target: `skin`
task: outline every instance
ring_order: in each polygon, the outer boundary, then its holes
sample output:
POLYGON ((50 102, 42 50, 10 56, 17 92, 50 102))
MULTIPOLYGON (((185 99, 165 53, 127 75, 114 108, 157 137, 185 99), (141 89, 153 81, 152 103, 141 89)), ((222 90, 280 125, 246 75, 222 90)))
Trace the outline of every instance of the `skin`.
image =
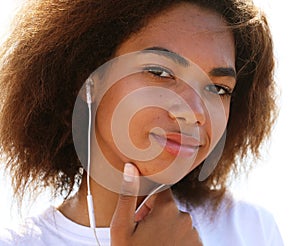
MULTIPOLYGON (((147 107, 137 112, 131 119, 129 127, 130 139, 137 148, 144 149, 149 147, 152 130, 156 127, 160 127, 168 134, 180 133, 180 138, 193 136, 199 141, 198 153, 193 163, 184 170, 178 169, 179 174, 172 179, 159 180, 164 183, 175 183, 183 177, 206 158, 211 148, 219 139, 223 131, 216 133, 217 129, 225 129, 225 124, 216 125, 213 130, 211 123, 211 118, 204 102, 190 86, 177 78, 176 84, 165 74, 163 78, 155 78, 152 73, 140 74, 124 77, 110 88, 103 98, 99 106, 96 121, 96 132, 98 143, 109 162, 122 172, 124 163, 130 162, 135 164, 143 176, 149 176, 160 172, 170 166, 177 155, 164 149, 158 157, 149 161, 137 160, 126 156, 116 146, 111 133, 112 118, 116 108, 125 97, 136 90, 150 86, 159 86, 171 90, 181 97, 193 110, 180 109, 176 110, 175 116, 166 110, 156 107, 147 107), (199 129, 199 136, 194 136, 195 128, 199 129), (193 114, 195 121, 187 122, 187 118, 191 119, 193 114)), ((116 57, 133 52, 156 47, 163 48, 187 58, 201 68, 208 75, 212 83, 228 87, 231 91, 235 84, 235 78, 231 76, 217 76, 211 75, 214 69, 223 68, 234 68, 234 51, 233 38, 230 32, 224 31, 225 22, 206 12, 203 16, 193 10, 195 18, 191 15, 185 16, 173 10, 171 13, 159 16, 140 32, 121 44, 116 53, 116 57)), ((227 122, 229 111, 229 97, 222 97, 220 107, 226 119, 222 122, 227 122)), ((135 102, 140 102, 144 98, 139 98, 135 102)), ((126 122, 120 121, 120 127, 126 122)), ((122 138, 119 134, 118 141, 122 138)), ((183 153, 185 160, 187 156, 183 153)))
MULTIPOLYGON (((152 19, 147 26, 120 45, 117 51, 116 56, 153 47, 162 47, 189 59, 203 70, 214 84, 225 86, 232 90, 235 85, 235 76, 231 74, 217 74, 212 72, 216 69, 223 68, 231 68, 234 72, 235 58, 234 38, 231 32, 224 29, 226 25, 218 14, 186 3, 172 8, 152 19)), ((119 195, 106 189, 91 178, 91 189, 93 196, 97 227, 111 227, 112 245, 146 245, 151 237, 151 245, 175 245, 174 241, 180 245, 202 245, 197 232, 192 226, 191 218, 188 214, 180 212, 177 208, 170 190, 163 191, 149 200, 139 214, 134 214, 135 209, 144 197, 119 195)), ((195 160, 189 168, 177 177, 168 181, 172 183, 177 181, 202 162, 209 153, 213 138, 214 132, 211 125, 209 114, 195 92, 186 83, 179 83, 179 85, 170 89, 179 94, 189 105, 196 120, 187 122, 188 116, 183 112, 179 111, 175 115, 162 109, 154 108, 143 109, 135 115, 130 123, 129 131, 130 137, 135 145, 141 148, 149 147, 149 133, 153 127, 160 126, 168 132, 176 132, 179 128, 178 118, 183 119, 189 126, 198 128, 201 136, 201 145, 197 151, 195 160)), ((117 149, 112 140, 110 129, 112 113, 120 100, 129 93, 136 89, 151 85, 151 81, 144 78, 138 80, 136 76, 149 76, 147 75, 137 75, 122 79, 111 88, 104 97, 99 107, 96 120, 102 122, 96 126, 97 139, 106 157, 119 170, 124 170, 124 163, 130 162, 135 165, 128 165, 126 171, 129 176, 150 175, 157 173, 170 165, 176 156, 165 149, 156 159, 146 162, 133 160, 126 157, 117 149)), ((89 226, 88 216, 86 204, 86 177, 84 177, 78 193, 63 204, 59 209, 65 216, 79 224, 89 226)), ((134 178, 132 182, 123 181, 123 189, 133 191, 138 189, 139 183, 134 178)), ((227 123, 229 113, 230 97, 221 98, 227 123)), ((216 134, 220 139, 222 132, 216 134)))

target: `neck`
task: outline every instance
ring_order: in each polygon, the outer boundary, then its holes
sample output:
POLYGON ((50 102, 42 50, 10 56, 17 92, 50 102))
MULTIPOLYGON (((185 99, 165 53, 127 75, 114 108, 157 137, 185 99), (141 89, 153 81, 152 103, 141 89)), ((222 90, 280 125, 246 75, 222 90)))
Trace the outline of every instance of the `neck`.
MULTIPOLYGON (((109 227, 113 215, 118 201, 119 194, 108 190, 91 179, 90 181, 91 193, 93 197, 94 208, 96 224, 97 227, 109 227)), ((82 180, 81 185, 77 193, 72 197, 66 200, 58 209, 68 218, 78 224, 86 226, 90 226, 89 222, 87 202, 87 192, 86 175, 84 175, 82 180)), ((142 200, 143 198, 138 199, 142 200)))

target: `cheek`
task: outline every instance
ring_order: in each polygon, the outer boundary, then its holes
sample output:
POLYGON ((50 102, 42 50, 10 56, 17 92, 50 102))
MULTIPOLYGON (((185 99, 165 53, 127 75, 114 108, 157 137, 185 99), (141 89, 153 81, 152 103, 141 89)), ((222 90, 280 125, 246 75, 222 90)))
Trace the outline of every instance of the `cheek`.
POLYGON ((97 109, 96 116, 96 120, 95 125, 96 123, 96 127, 102 134, 106 135, 105 134, 111 131, 111 125, 112 115, 114 111, 115 107, 114 99, 113 98, 104 96, 97 109))
POLYGON ((145 149, 145 148, 149 147, 150 143, 149 137, 149 133, 154 124, 155 120, 156 120, 153 116, 153 109, 141 109, 141 110, 137 112, 131 117, 130 117, 128 122, 124 122, 122 123, 127 124, 128 128, 127 131, 129 132, 129 136, 128 136, 134 145, 135 145, 139 148, 145 149))
POLYGON ((229 116, 230 106, 230 99, 229 97, 227 98, 222 98, 222 103, 218 103, 215 107, 212 107, 208 109, 210 122, 209 127, 209 135, 210 141, 209 152, 211 152, 219 141, 223 135, 226 130, 228 120, 229 116))
POLYGON ((112 126, 116 123, 113 121, 118 121, 122 122, 126 116, 126 111, 120 110, 120 105, 122 104, 122 100, 131 92, 132 88, 130 88, 128 81, 125 79, 117 82, 113 85, 111 87, 105 94, 101 99, 97 109, 96 116, 96 125, 98 129, 102 129, 103 133, 106 134, 111 131, 112 126))
POLYGON ((210 115, 215 115, 210 118, 210 124, 208 124, 207 131, 210 142, 209 146, 207 146, 206 150, 198 152, 197 157, 190 171, 191 171, 201 164, 203 165, 202 169, 204 173, 200 174, 206 177, 213 171, 221 157, 225 145, 226 135, 226 126, 228 121, 230 109, 230 99, 226 99, 223 102, 223 113, 220 113, 220 110, 216 110, 215 112, 210 112, 210 115))
POLYGON ((224 110, 226 119, 226 126, 224 127, 227 127, 228 119, 229 121, 230 109, 230 99, 228 99, 229 103, 228 101, 224 106, 224 110))
POLYGON ((140 110, 134 114, 126 124, 128 124, 128 131, 131 142, 140 148, 144 149, 150 146, 151 142, 150 141, 150 137, 149 135, 154 129, 159 128, 163 131, 167 131, 170 127, 171 124, 173 129, 173 127, 178 127, 178 123, 171 122, 167 112, 161 108, 155 107, 145 107, 140 110))

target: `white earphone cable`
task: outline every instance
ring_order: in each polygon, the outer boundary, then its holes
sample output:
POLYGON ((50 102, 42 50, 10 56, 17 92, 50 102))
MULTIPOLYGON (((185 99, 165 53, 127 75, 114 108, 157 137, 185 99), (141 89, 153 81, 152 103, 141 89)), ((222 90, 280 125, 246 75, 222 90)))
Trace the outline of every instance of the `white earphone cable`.
MULTIPOLYGON (((97 236, 96 229, 95 216, 94 211, 93 198, 91 193, 90 182, 91 157, 91 136, 92 114, 92 94, 91 89, 93 81, 89 78, 87 82, 86 83, 86 97, 88 108, 88 134, 87 141, 88 139, 87 146, 87 198, 88 212, 90 224, 90 228, 93 230, 96 241, 98 246, 101 246, 99 240, 97 236)), ((135 213, 137 213, 151 196, 166 186, 165 184, 161 184, 161 185, 151 191, 139 206, 136 210, 135 213)))
POLYGON ((156 188, 153 189, 142 202, 136 210, 135 213, 138 213, 139 211, 150 197, 163 188, 167 186, 166 184, 162 184, 156 188))
POLYGON ((91 192, 90 183, 90 179, 91 159, 91 139, 92 111, 92 98, 91 91, 92 81, 90 78, 86 83, 86 97, 88 108, 88 135, 87 140, 88 138, 87 149, 87 198, 88 212, 90 224, 90 228, 92 229, 98 246, 100 246, 100 243, 97 236, 96 229, 95 216, 94 211, 93 198, 91 192))

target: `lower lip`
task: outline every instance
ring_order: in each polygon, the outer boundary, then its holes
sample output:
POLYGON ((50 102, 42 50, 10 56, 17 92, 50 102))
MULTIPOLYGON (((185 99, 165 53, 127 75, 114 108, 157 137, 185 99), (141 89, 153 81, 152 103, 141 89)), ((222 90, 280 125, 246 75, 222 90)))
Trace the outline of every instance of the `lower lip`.
POLYGON ((172 141, 157 135, 153 134, 150 135, 153 136, 153 137, 166 151, 175 156, 187 157, 191 157, 192 156, 197 152, 198 148, 199 147, 194 147, 185 145, 181 145, 176 142, 172 141))

